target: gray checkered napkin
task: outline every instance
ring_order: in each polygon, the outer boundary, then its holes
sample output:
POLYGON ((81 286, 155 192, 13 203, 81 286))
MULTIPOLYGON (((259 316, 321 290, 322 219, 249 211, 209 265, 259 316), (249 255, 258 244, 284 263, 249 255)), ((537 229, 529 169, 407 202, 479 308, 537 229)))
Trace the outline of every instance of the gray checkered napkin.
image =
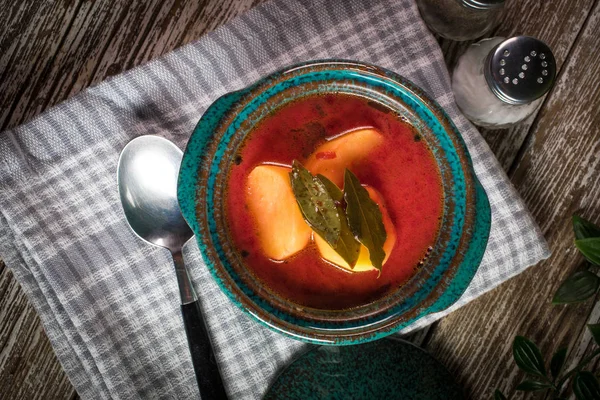
MULTIPOLYGON (((243 87, 284 66, 311 59, 338 58, 361 60, 389 68, 421 86, 446 109, 468 144, 478 177, 487 191, 493 211, 492 232, 483 262, 469 288, 456 304, 444 312, 424 318, 405 331, 417 329, 435 321, 549 255, 549 251, 541 233, 480 134, 457 112, 440 48, 422 22, 412 0, 284 0, 265 3, 192 44, 85 91, 22 126, 0 135, 0 253, 39 313, 57 355, 77 391, 84 399, 197 398, 198 394, 179 309, 177 284, 168 252, 143 243, 128 229, 116 191, 116 169, 119 153, 128 141, 139 135, 154 134, 168 138, 182 148, 203 112, 220 95, 243 87)), ((203 303, 218 360, 231 399, 254 399, 262 396, 276 372, 305 345, 277 334, 250 319, 227 300, 208 274, 196 244, 191 243, 184 253, 203 303)))

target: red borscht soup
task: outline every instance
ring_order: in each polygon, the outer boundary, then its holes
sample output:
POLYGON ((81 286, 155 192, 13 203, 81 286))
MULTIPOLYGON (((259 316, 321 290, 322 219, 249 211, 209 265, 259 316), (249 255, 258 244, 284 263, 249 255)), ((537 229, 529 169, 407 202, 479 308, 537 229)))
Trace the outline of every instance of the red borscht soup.
POLYGON ((238 151, 227 181, 226 212, 230 235, 246 266, 267 288, 302 306, 330 310, 350 308, 372 302, 402 285, 415 274, 437 239, 442 214, 443 192, 438 168, 429 148, 415 129, 387 107, 361 97, 345 94, 330 94, 310 96, 288 103, 260 121, 247 136, 238 151), (361 254, 355 268, 349 267, 325 241, 304 222, 290 186, 289 170, 294 160, 300 161, 312 174, 322 174, 343 190, 345 169, 354 173, 381 211, 387 238, 383 247, 386 257, 380 272, 371 265, 366 248, 361 248, 361 254))

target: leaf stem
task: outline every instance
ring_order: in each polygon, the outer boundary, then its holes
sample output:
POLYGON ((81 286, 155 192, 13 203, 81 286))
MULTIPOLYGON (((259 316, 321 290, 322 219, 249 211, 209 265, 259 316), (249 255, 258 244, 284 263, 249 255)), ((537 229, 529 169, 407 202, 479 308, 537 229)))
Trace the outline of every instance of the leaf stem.
POLYGON ((558 387, 556 386, 555 385, 553 381, 545 375, 538 374, 534 374, 532 375, 542 379, 544 381, 550 385, 551 386, 546 389, 551 389, 556 392, 558 391, 558 387))
POLYGON ((569 377, 578 372, 584 367, 598 355, 600 354, 600 348, 598 348, 587 357, 578 365, 569 371, 561 378, 556 386, 558 391, 559 390, 560 390, 569 377))
POLYGON ((551 385, 551 389, 554 391, 558 391, 558 387, 556 386, 555 385, 553 381, 546 376, 543 376, 543 378, 547 383, 551 385))

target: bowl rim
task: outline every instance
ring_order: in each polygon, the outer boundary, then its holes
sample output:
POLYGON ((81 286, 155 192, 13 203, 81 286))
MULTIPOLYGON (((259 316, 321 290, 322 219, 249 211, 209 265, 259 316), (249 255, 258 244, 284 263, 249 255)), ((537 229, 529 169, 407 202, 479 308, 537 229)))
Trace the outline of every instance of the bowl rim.
MULTIPOLYGON (((390 334, 399 330, 423 316, 446 308, 457 300, 470 282, 482 258, 490 228, 490 213, 487 197, 474 172, 467 148, 457 129, 441 107, 412 82, 386 69, 361 62, 334 59, 330 60, 317 60, 290 66, 269 75, 244 89, 226 94, 218 99, 208 108, 196 127, 185 151, 178 184, 178 197, 184 216, 194 231, 205 262, 220 287, 237 306, 267 326, 293 338, 320 344, 348 344, 373 340, 390 334), (202 168, 203 162, 221 151, 220 164, 225 162, 223 136, 213 141, 214 133, 229 129, 251 100, 263 95, 268 88, 291 79, 304 76, 312 71, 323 72, 339 71, 343 74, 350 73, 368 75, 370 79, 381 80, 400 88, 426 108, 436 119, 450 140, 459 161, 464 178, 466 198, 463 227, 474 224, 471 234, 465 236, 463 228, 460 246, 466 246, 465 254, 453 274, 440 282, 423 298, 429 302, 418 303, 399 315, 392 313, 396 317, 385 321, 378 320, 374 327, 369 327, 368 317, 360 316, 355 319, 356 323, 337 328, 335 324, 328 327, 314 326, 314 320, 291 317, 281 310, 265 309, 265 304, 255 304, 262 301, 260 290, 247 292, 235 282, 235 278, 222 268, 223 258, 211 250, 213 231, 202 229, 210 226, 216 230, 216 221, 207 221, 204 214, 216 212, 209 207, 202 210, 198 203, 214 204, 215 182, 210 180, 212 168, 202 168), (444 294, 451 291, 442 302, 444 294), (470 201, 472 205, 471 209, 466 205, 470 201)), ((213 159, 209 159, 209 165, 213 166, 213 159)), ((237 132, 234 128, 232 136, 237 132)), ((452 259, 457 257, 456 251, 452 259)))

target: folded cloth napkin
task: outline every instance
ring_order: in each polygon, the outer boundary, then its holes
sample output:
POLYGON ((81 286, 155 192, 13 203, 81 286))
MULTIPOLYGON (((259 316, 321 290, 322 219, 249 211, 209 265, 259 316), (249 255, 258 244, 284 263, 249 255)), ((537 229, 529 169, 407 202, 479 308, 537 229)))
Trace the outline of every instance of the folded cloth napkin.
MULTIPOLYGON (((460 300, 448 310, 419 320, 406 332, 431 323, 550 255, 541 233, 480 134, 457 110, 440 48, 423 23, 412 0, 283 0, 266 3, 193 43, 81 93, 22 126, 0 135, 0 254, 39 313, 57 355, 76 390, 84 399, 123 398, 199 398, 179 309, 176 280, 168 251, 145 244, 130 231, 120 205, 115 181, 118 155, 127 142, 139 135, 153 134, 168 138, 182 148, 203 112, 220 95, 243 87, 284 66, 312 59, 341 58, 365 61, 391 69, 418 84, 443 106, 463 135, 471 154, 477 175, 487 192, 492 208, 492 229, 485 256, 473 281, 460 300)), ((272 332, 249 318, 228 301, 206 269, 196 244, 191 240, 184 253, 203 306, 228 394, 235 399, 257 399, 265 392, 274 375, 305 345, 272 332)))

